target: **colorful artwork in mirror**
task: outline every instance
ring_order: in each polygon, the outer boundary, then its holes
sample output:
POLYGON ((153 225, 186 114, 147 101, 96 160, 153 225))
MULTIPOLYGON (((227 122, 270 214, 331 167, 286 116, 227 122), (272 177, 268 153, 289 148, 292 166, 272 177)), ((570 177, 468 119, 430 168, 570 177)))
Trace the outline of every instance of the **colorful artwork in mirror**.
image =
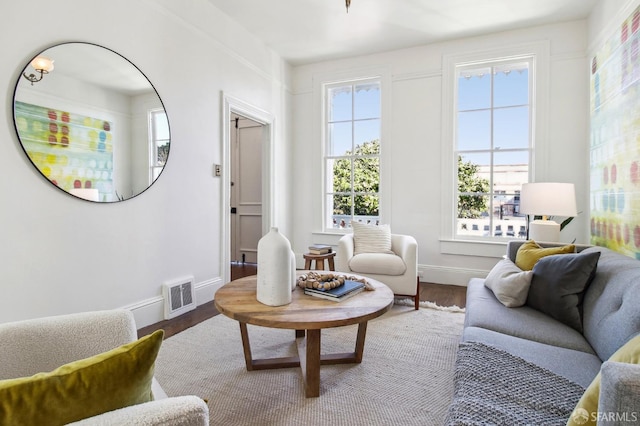
POLYGON ((113 138, 111 122, 55 109, 16 101, 15 106, 15 122, 25 150, 30 159, 42 174, 53 183, 68 192, 93 201, 101 201, 113 193, 113 138))

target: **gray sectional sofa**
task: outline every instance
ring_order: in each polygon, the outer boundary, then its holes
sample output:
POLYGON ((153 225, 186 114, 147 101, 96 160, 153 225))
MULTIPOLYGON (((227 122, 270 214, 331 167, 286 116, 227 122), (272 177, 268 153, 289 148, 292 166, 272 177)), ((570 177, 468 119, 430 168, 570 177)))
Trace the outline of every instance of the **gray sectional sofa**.
MULTIPOLYGON (((528 305, 512 308, 504 306, 485 284, 485 279, 475 278, 468 283, 464 332, 456 366, 455 393, 448 419, 448 424, 563 424, 575 414, 573 410, 577 401, 599 372, 603 373, 597 420, 598 424, 640 424, 640 366, 606 361, 623 345, 640 333, 640 261, 601 247, 576 246, 576 251, 582 254, 600 252, 596 272, 582 296, 582 332, 528 305)), ((515 262, 517 251, 524 241, 513 241, 508 244, 506 257, 515 262)), ((587 423, 586 419, 573 419, 579 424, 587 423)), ((539 244, 544 247, 559 246, 555 244, 539 244)))

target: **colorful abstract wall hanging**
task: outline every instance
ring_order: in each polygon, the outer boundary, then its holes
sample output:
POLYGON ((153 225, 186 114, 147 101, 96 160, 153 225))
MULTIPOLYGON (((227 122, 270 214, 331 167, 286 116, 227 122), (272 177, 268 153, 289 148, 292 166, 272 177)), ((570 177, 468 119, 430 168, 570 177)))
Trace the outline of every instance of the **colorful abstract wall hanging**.
POLYGON ((603 45, 591 60, 590 98, 591 128, 590 153, 590 175, 591 243, 609 248, 618 252, 640 259, 640 52, 640 8, 638 8, 621 25, 610 39, 603 45))
POLYGON ((68 192, 75 188, 93 188, 98 189, 100 200, 108 200, 113 192, 113 146, 112 123, 108 121, 84 116, 68 112, 15 101, 15 123, 24 148, 30 159, 43 175, 53 183, 68 192))

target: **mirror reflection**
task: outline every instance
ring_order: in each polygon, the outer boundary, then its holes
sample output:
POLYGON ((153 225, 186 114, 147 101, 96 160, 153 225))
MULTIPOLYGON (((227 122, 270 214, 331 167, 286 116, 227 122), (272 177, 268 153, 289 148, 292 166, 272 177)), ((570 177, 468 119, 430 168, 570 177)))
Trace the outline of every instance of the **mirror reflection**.
POLYGON ((140 70, 122 56, 106 48, 94 44, 73 42, 57 45, 43 51, 31 60, 20 75, 14 94, 14 124, 23 149, 33 164, 52 184, 74 196, 95 202, 112 202, 126 200, 143 192, 158 178, 167 161, 170 145, 170 133, 168 120, 162 101, 152 85, 140 70))

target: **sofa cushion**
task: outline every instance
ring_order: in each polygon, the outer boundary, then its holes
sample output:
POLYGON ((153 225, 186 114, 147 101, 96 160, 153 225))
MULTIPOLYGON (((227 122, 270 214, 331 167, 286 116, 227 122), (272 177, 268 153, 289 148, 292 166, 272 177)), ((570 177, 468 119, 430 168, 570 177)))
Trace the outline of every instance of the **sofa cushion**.
POLYGON ((485 286, 492 290, 497 299, 504 305, 508 307, 518 307, 524 305, 526 301, 533 272, 531 271, 523 271, 519 268, 509 259, 502 259, 491 270, 485 280, 485 286))
POLYGON ((586 388, 598 373, 601 366, 601 360, 594 354, 569 349, 546 344, 508 335, 489 330, 476 327, 466 327, 463 332, 463 341, 468 342, 475 341, 491 345, 538 365, 566 378, 586 388))
POLYGON ((376 274, 397 276, 405 274, 406 269, 406 265, 401 257, 394 254, 374 253, 361 253, 353 256, 349 262, 349 269, 356 273, 360 273, 364 275, 371 274, 376 274))
POLYGON ((482 279, 474 278, 468 282, 466 304, 465 326, 471 326, 483 328, 533 341, 593 354, 594 352, 590 345, 578 331, 541 312, 526 305, 518 308, 507 308, 499 302, 491 291, 484 284, 482 279))
MULTIPOLYGON (((612 361, 607 361, 603 363, 600 372, 601 376, 600 395, 598 402, 598 410, 602 413, 624 413, 622 419, 622 426, 630 424, 632 420, 637 422, 640 418, 638 414, 638 407, 640 407, 640 365, 636 364, 623 363, 612 361)), ((612 421, 603 424, 609 425, 613 425, 612 421)))
MULTIPOLYGON (((600 392, 601 374, 598 373, 586 390, 576 406, 574 412, 568 421, 567 426, 587 425, 591 425, 595 426, 598 412, 598 401, 600 392), (580 414, 586 413, 586 422, 582 421, 585 417, 579 417, 580 414)), ((640 364, 640 335, 633 338, 619 349, 607 360, 617 362, 632 364, 640 364)))
POLYGON ((594 277, 600 253, 596 252, 587 252, 589 253, 553 255, 541 258, 534 266, 532 279, 527 300, 527 305, 547 314, 581 332, 583 328, 582 323, 582 307, 583 293, 594 277))
POLYGON ((124 407, 146 402, 153 400, 151 385, 154 372, 154 365, 163 337, 163 330, 158 330, 152 334, 104 353, 67 364, 47 373, 39 373, 34 376, 0 381, 0 424, 12 425, 33 424, 61 425, 124 407))
POLYGON ((597 251, 601 253, 595 276, 584 295, 583 306, 583 323, 584 335, 601 359, 606 360, 627 341, 640 332, 640 273, 640 261, 620 254, 603 247, 593 247, 584 251, 584 253, 597 251))
POLYGON ((557 247, 550 247, 544 248, 539 245, 533 240, 530 240, 521 245, 517 252, 515 262, 517 266, 523 270, 532 270, 536 262, 543 257, 556 254, 574 253, 576 248, 574 244, 557 247))
POLYGON ((391 233, 389 225, 375 225, 363 224, 352 220, 351 225, 353 229, 354 243, 354 254, 367 253, 381 253, 394 254, 391 249, 392 245, 391 233))

